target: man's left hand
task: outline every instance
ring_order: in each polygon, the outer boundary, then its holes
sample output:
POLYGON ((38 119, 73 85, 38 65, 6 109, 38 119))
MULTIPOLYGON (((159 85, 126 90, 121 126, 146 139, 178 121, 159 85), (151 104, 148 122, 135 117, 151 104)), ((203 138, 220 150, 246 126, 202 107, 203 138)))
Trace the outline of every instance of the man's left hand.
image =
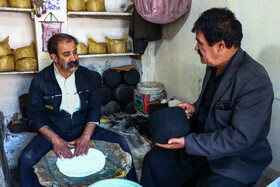
POLYGON ((70 148, 74 148, 75 146, 75 150, 74 155, 76 156, 83 155, 85 154, 86 156, 90 147, 90 138, 84 137, 86 136, 82 136, 73 141, 69 142, 68 141, 68 145, 70 148))
POLYGON ((168 149, 177 149, 184 148, 185 146, 185 142, 184 137, 179 137, 181 138, 173 138, 168 140, 168 144, 164 144, 156 143, 157 146, 168 149))

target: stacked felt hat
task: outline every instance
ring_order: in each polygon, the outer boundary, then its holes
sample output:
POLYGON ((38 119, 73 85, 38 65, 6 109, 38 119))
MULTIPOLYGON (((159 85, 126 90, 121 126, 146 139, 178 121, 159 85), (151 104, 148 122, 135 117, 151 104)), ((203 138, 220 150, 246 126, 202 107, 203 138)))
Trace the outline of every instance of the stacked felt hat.
POLYGON ((97 85, 98 88, 100 88, 102 84, 102 78, 100 74, 96 71, 91 71, 95 78, 97 85))
POLYGON ((164 144, 168 143, 168 140, 172 138, 177 138, 182 137, 188 134, 190 130, 190 124, 186 114, 184 110, 180 107, 169 107, 155 112, 150 115, 148 119, 148 125, 149 133, 151 137, 155 142, 164 144))
POLYGON ((125 112, 131 114, 136 113, 136 112, 133 106, 133 91, 137 84, 140 80, 140 76, 139 71, 133 68, 127 71, 112 69, 108 69, 103 72, 102 77, 103 82, 101 87, 99 89, 99 93, 101 97, 104 113, 107 116, 111 114, 121 112, 125 112))

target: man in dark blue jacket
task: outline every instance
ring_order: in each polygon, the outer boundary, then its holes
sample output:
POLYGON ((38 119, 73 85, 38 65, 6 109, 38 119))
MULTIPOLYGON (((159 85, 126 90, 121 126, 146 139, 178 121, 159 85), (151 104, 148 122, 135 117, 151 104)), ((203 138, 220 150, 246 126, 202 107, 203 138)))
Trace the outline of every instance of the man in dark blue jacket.
POLYGON ((241 49, 242 31, 242 26, 231 11, 225 8, 212 8, 202 13, 194 25, 192 31, 196 33, 197 42, 195 49, 200 56, 200 62, 207 65, 201 93, 194 105, 187 102, 179 104, 186 112, 192 123, 192 132, 182 137, 169 139, 168 144, 160 144, 145 156, 143 165, 141 183, 145 187, 159 186, 164 187, 194 186, 199 187, 248 187, 253 185, 261 175, 263 171, 270 163, 272 159, 271 149, 267 137, 270 127, 272 108, 274 97, 271 81, 264 67, 251 58, 246 52, 241 49))
MULTIPOLYGON (((19 159, 20 183, 22 187, 32 187, 40 185, 32 167, 49 151, 53 149, 56 154, 59 158, 70 158, 88 153, 91 139, 107 141, 117 143, 121 146, 124 151, 130 152, 127 144, 124 138, 119 135, 104 129, 97 126, 101 115, 101 101, 98 92, 96 81, 93 74, 86 68, 79 65, 76 45, 77 41, 73 36, 66 34, 56 34, 49 39, 48 44, 48 51, 54 63, 47 67, 37 74, 32 81, 29 92, 28 116, 32 127, 38 134, 24 149, 21 154, 19 159), (72 155, 70 149, 75 147, 75 151, 72 155)), ((136 181, 136 174, 133 166, 126 178, 136 181)))

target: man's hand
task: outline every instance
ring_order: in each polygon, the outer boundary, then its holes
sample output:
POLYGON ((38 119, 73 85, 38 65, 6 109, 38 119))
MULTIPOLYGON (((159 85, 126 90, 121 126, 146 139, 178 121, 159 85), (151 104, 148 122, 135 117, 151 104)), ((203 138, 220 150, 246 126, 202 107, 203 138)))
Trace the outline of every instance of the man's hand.
POLYGON ((162 144, 156 143, 157 146, 168 149, 177 149, 184 148, 185 146, 185 142, 184 137, 180 137, 182 138, 173 138, 168 140, 168 144, 162 144))
POLYGON ((183 103, 180 103, 174 106, 178 106, 184 109, 186 114, 189 120, 191 118, 195 112, 195 106, 191 104, 186 102, 181 102, 183 103))
POLYGON ((52 141, 53 147, 53 149, 57 156, 61 159, 62 157, 65 158, 73 158, 74 156, 70 150, 68 146, 68 143, 62 139, 60 138, 56 138, 56 139, 52 141))
POLYGON ((68 146, 68 143, 58 136, 48 125, 44 125, 38 130, 39 134, 45 138, 47 140, 52 143, 54 152, 56 153, 57 157, 59 157, 61 160, 62 156, 64 158, 71 158, 74 156, 71 152, 68 146))
POLYGON ((91 122, 87 122, 84 130, 82 136, 81 136, 75 140, 68 142, 68 146, 71 148, 74 148, 75 146, 75 150, 74 155, 77 156, 85 154, 86 156, 90 147, 90 139, 94 132, 96 125, 96 124, 91 122))
POLYGON ((83 136, 82 134, 82 136, 73 141, 69 142, 68 141, 68 146, 71 148, 75 148, 75 150, 74 155, 76 156, 83 155, 85 154, 86 156, 90 147, 90 136, 83 136))

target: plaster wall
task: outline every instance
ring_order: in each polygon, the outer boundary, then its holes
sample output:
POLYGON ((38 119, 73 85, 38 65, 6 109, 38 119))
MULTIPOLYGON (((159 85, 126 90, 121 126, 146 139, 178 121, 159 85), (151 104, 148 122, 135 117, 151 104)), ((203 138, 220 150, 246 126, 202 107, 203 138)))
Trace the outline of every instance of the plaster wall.
POLYGON ((38 56, 37 54, 38 62, 38 67, 39 71, 43 69, 47 66, 52 62, 49 56, 48 52, 46 52, 42 51, 43 42, 42 37, 42 27, 41 23, 45 21, 61 22, 62 26, 61 27, 61 32, 63 33, 67 33, 67 17, 66 2, 67 1, 63 0, 59 2, 60 4, 60 9, 58 10, 47 10, 47 12, 46 14, 41 16, 40 18, 36 16, 34 18, 34 24, 35 30, 36 44, 37 50, 38 56), (50 13, 52 13, 53 17, 52 18, 50 13))
POLYGON ((274 158, 270 167, 280 172, 280 141, 277 135, 280 130, 279 120, 280 104, 280 82, 279 78, 280 64, 280 40, 278 38, 280 31, 280 24, 279 20, 280 14, 280 1, 270 0, 265 1, 257 0, 248 0, 244 1, 240 0, 197 0, 192 2, 192 6, 188 13, 183 16, 178 20, 172 23, 163 26, 163 33, 164 39, 148 45, 153 49, 148 49, 142 59, 144 75, 142 80, 154 80, 162 82, 165 86, 169 97, 176 96, 176 99, 184 101, 193 102, 196 100, 200 92, 203 78, 205 71, 205 65, 201 64, 199 56, 194 49, 196 43, 195 34, 190 31, 195 21, 203 11, 213 7, 227 7, 232 10, 243 25, 243 34, 242 47, 245 51, 266 68, 270 76, 274 86, 275 98, 273 106, 273 110, 271 130, 268 138, 271 144, 274 158))
MULTIPOLYGON (((84 17, 67 17, 67 13, 66 9, 67 1, 65 0, 61 0, 61 6, 60 10, 53 10, 52 12, 59 22, 63 22, 62 25, 62 32, 70 34, 76 37, 79 42, 84 42, 88 47, 88 38, 93 38, 97 42, 106 42, 104 37, 106 36, 113 39, 119 39, 128 33, 129 23, 129 18, 125 19, 113 18, 98 16, 100 17, 90 17, 92 18, 84 17)), ((101 73, 108 67, 113 67, 117 66, 130 64, 130 59, 127 57, 119 57, 115 58, 93 58, 79 59, 82 65, 84 65, 92 70, 96 70, 101 73), (112 66, 111 63, 115 63, 112 66)), ((50 21, 50 16, 47 16, 48 11, 47 14, 39 18, 35 17, 36 41, 38 54, 39 66, 39 70, 41 70, 52 62, 50 58, 48 53, 42 51, 42 34, 41 21, 50 21)), ((131 40, 128 43, 128 51, 132 51, 131 40)))
MULTIPOLYGON (((30 14, 25 13, 5 12, 0 12, 0 42, 8 36, 9 36, 9 41, 10 47, 14 49, 30 45, 33 42, 35 42, 35 36, 34 25, 33 21, 30 17, 30 14)), ((0 74, 0 111, 2 111, 5 119, 5 123, 7 123, 13 114, 19 112, 18 96, 24 93, 28 92, 30 82, 34 75, 29 74, 15 75, 6 75, 0 74)))
MULTIPOLYGON (((119 19, 118 17, 112 18, 114 17, 96 17, 92 18, 68 18, 67 23, 68 21, 68 33, 76 37, 79 41, 85 43, 88 47, 88 39, 91 38, 98 42, 106 42, 105 37, 112 39, 120 39, 128 33, 130 20, 129 18, 123 18, 119 19)), ((90 69, 98 72, 101 74, 107 69, 113 67, 128 65, 132 63, 130 58, 127 56, 119 57, 109 57, 87 58, 80 58, 79 60, 82 65, 90 69)), ((132 51, 132 42, 129 38, 127 45, 127 51, 130 52, 132 51)))

